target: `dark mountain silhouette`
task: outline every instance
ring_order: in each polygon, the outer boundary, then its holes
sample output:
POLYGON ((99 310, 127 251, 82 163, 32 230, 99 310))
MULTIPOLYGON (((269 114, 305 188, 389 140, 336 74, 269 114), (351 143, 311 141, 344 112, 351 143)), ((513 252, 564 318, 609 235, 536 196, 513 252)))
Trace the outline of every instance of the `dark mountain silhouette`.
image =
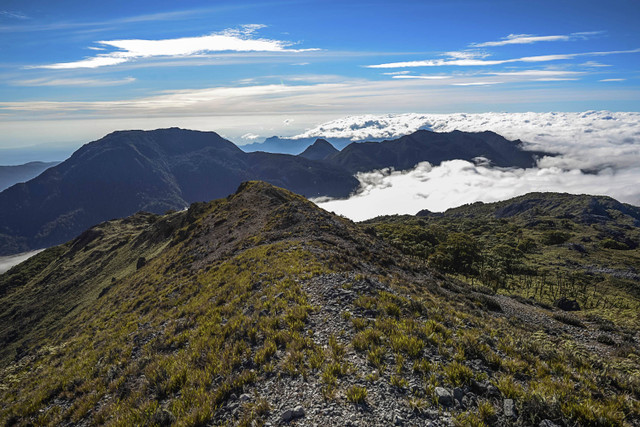
POLYGON ((22 165, 0 166, 0 191, 1 191, 17 183, 22 183, 34 178, 47 169, 60 163, 61 162, 46 162, 34 161, 22 165))
POLYGON ((305 151, 298 155, 299 157, 303 157, 310 160, 322 160, 326 158, 340 152, 332 144, 327 141, 323 139, 317 139, 314 144, 308 147, 305 151))
MULTIPOLYGON (((316 137, 306 138, 300 138, 296 139, 290 138, 283 138, 274 136, 264 139, 266 141, 243 145, 242 144, 241 149, 246 152, 252 152, 259 151, 275 153, 298 155, 304 151, 316 141, 316 137)), ((333 146, 340 150, 353 142, 351 140, 343 138, 332 138, 330 141, 333 146)))
POLYGON ((193 202, 228 196, 242 181, 255 179, 272 183, 308 197, 348 197, 360 183, 353 177, 356 172, 389 167, 406 170, 422 160, 437 164, 444 160, 461 159, 471 160, 479 156, 487 157, 497 166, 528 167, 534 165, 536 153, 522 151, 519 141, 509 141, 492 132, 472 133, 459 132, 443 133, 420 131, 393 141, 353 143, 339 152, 326 141, 318 141, 302 156, 258 152, 246 153, 231 142, 212 132, 201 132, 172 128, 149 131, 118 131, 85 145, 64 162, 46 171, 31 181, 11 187, 0 194, 0 255, 7 255, 58 244, 75 236, 84 229, 104 220, 126 216, 141 210, 158 213, 171 209, 181 209, 193 202))
POLYGON ((420 161, 428 161, 433 164, 438 164, 445 160, 460 159, 471 161, 479 156, 489 159, 494 166, 526 168, 536 166, 536 157, 545 153, 539 153, 524 151, 521 146, 521 140, 510 141, 495 133, 489 131, 474 133, 455 131, 447 133, 438 133, 425 130, 420 130, 396 140, 388 140, 381 142, 352 143, 341 151, 326 160, 342 167, 353 173, 357 172, 390 167, 400 170, 412 168, 420 161))
POLYGON ((263 153, 245 153, 232 143, 212 132, 199 132, 174 128, 151 131, 130 131, 114 132, 99 140, 85 145, 64 162, 26 183, 13 186, 0 194, 0 254, 11 254, 64 242, 89 227, 104 220, 126 216, 141 210, 160 213, 170 209, 181 209, 193 202, 222 197, 232 193, 239 183, 248 179, 259 179, 289 188, 308 197, 326 195, 345 198, 357 185, 357 180, 340 168, 292 156, 263 153))

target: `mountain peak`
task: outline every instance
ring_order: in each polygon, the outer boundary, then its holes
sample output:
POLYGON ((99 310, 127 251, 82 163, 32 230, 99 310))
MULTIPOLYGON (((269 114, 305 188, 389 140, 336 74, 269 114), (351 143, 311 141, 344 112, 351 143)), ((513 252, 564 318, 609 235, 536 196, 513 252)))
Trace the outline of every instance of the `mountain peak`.
POLYGON ((150 131, 135 130, 114 132, 77 150, 69 159, 23 185, 12 187, 0 193, 0 206, 8 208, 0 210, 0 254, 11 254, 62 243, 97 223, 112 218, 120 218, 142 210, 160 214, 170 209, 179 210, 192 203, 220 198, 234 192, 243 181, 254 179, 267 181, 287 188, 309 197, 323 196, 346 197, 359 183, 350 173, 332 165, 317 163, 305 158, 265 153, 246 153, 216 133, 169 128, 150 131))
POLYGON ((325 159, 330 156, 339 152, 333 145, 324 139, 318 139, 302 153, 298 156, 306 158, 310 160, 321 160, 325 159))
POLYGON ((81 150, 90 148, 94 150, 107 147, 122 146, 132 146, 138 148, 142 148, 149 152, 149 150, 156 151, 161 151, 170 154, 182 154, 210 148, 236 152, 241 152, 241 150, 231 142, 212 131, 200 131, 184 129, 173 127, 151 130, 122 130, 113 132, 98 140, 84 146, 81 150))

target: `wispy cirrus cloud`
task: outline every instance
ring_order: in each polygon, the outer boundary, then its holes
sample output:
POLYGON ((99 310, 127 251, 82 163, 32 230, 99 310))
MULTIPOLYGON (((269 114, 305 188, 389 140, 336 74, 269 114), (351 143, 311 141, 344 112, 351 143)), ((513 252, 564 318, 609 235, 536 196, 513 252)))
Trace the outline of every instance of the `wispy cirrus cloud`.
POLYGON ((504 76, 522 76, 545 77, 570 76, 574 76, 584 74, 584 72, 576 71, 554 70, 521 70, 517 71, 494 72, 488 73, 489 75, 504 76))
POLYGON ((626 79, 624 78, 607 78, 609 79, 604 79, 598 80, 601 82, 617 82, 626 81, 626 79))
POLYGON ((31 19, 26 15, 20 12, 15 11, 1 10, 0 11, 0 17, 5 17, 15 19, 24 20, 31 19))
POLYGON ((487 52, 474 50, 464 50, 462 51, 449 51, 442 54, 442 55, 452 59, 462 59, 466 60, 471 59, 485 58, 491 55, 487 52))
POLYGON ((405 71, 400 74, 394 73, 383 73, 383 75, 391 75, 392 79, 403 80, 420 80, 436 82, 441 80, 443 84, 449 84, 455 86, 482 86, 500 84, 509 82, 530 81, 567 81, 576 80, 587 72, 581 71, 575 71, 548 69, 525 69, 523 70, 515 70, 488 72, 456 73, 450 74, 410 74, 410 71, 405 71))
POLYGON ((567 41, 578 40, 584 40, 590 37, 605 33, 602 31, 592 31, 590 32, 577 32, 566 35, 556 35, 540 36, 528 34, 511 34, 497 41, 491 41, 479 43, 473 43, 469 46, 476 47, 492 47, 516 44, 530 44, 540 42, 567 41))
POLYGON ((500 81, 471 81, 473 82, 468 82, 452 83, 452 86, 485 86, 504 83, 500 81))
POLYGON ((411 73, 411 71, 406 70, 404 71, 399 71, 391 72, 381 73, 384 75, 396 76, 397 75, 403 75, 411 73))
POLYGON ((170 57, 177 58, 194 56, 214 52, 299 52, 310 51, 319 49, 291 49, 292 42, 254 37, 256 32, 266 26, 258 24, 244 25, 239 29, 228 29, 219 33, 195 37, 153 40, 129 39, 102 41, 95 42, 102 48, 109 47, 119 49, 112 52, 106 53, 76 61, 33 66, 27 68, 60 69, 95 68, 119 64, 144 58, 161 57, 170 57))
POLYGON ((408 61, 387 63, 371 65, 366 65, 365 68, 380 68, 382 69, 389 68, 425 67, 446 66, 490 66, 521 62, 530 63, 547 62, 561 60, 567 60, 579 57, 588 56, 603 56, 619 54, 640 53, 640 48, 629 50, 603 51, 562 54, 540 55, 498 60, 472 59, 432 59, 416 61, 408 61))
MULTIPOLYGON (((89 21, 60 21, 45 23, 34 23, 27 25, 0 25, 0 32, 34 32, 47 31, 70 30, 80 30, 90 28, 101 28, 126 24, 135 24, 147 22, 157 22, 178 21, 205 14, 227 10, 238 9, 243 9, 248 6, 241 4, 235 5, 225 5, 194 9, 149 13, 137 15, 120 17, 112 19, 89 21)), ((0 14, 20 19, 30 19, 32 18, 20 12, 12 11, 0 11, 0 14)))
POLYGON ((22 80, 17 80, 12 82, 12 85, 17 86, 64 86, 87 87, 93 87, 114 86, 132 83, 136 81, 136 79, 132 77, 127 77, 120 79, 102 79, 80 78, 61 78, 57 79, 53 78, 41 78, 22 80))
POLYGON ((613 65, 600 63, 596 61, 588 61, 581 64, 579 65, 586 67, 602 68, 603 67, 610 67, 613 65))
POLYGON ((452 77, 453 76, 443 75, 410 75, 403 74, 399 75, 395 75, 391 78, 396 79, 407 79, 428 80, 437 80, 448 79, 452 77))

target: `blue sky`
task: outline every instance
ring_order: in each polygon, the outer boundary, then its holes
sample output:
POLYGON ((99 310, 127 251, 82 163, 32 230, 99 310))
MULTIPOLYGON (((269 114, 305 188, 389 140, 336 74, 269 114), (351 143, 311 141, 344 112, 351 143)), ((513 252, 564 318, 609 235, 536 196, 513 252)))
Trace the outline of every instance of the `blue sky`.
POLYGON ((111 1, 107 2, 3 0, 0 11, 0 149, 35 145, 75 147, 117 129, 179 126, 220 132, 238 143, 250 142, 256 136, 293 134, 323 121, 349 114, 419 112, 425 113, 617 110, 640 111, 640 2, 632 0, 596 1, 306 1, 259 2, 151 1, 111 1))

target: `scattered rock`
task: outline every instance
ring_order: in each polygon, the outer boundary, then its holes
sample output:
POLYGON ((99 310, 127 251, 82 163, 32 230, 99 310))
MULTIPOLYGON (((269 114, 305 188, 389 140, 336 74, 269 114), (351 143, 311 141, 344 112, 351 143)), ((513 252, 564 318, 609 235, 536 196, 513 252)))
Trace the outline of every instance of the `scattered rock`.
POLYGON ((554 306, 564 311, 579 311, 580 309, 579 303, 575 300, 570 299, 565 297, 562 297, 554 302, 554 306))
POLYGON ((293 409, 289 409, 287 410, 283 413, 281 418, 283 422, 288 422, 295 419, 301 418, 305 416, 305 412, 302 406, 298 406, 293 409))
POLYGON ((453 395, 454 399, 461 403, 463 399, 465 394, 463 390, 461 388, 457 387, 453 389, 453 395))
POLYGON ((239 398, 240 402, 247 402, 251 400, 251 395, 244 393, 246 394, 242 394, 239 398))
POLYGON ((503 412, 505 417, 512 418, 516 418, 516 411, 513 399, 504 399, 503 404, 503 412))
POLYGON ((559 426, 550 420, 546 419, 539 423, 539 427, 559 427, 559 426))
POLYGON ((495 386, 491 384, 487 386, 487 394, 492 397, 498 397, 501 395, 499 389, 495 386))
POLYGON ((475 381, 477 380, 472 380, 471 387, 473 391, 479 395, 483 395, 487 394, 488 390, 488 387, 486 383, 475 381))
POLYGON ((468 408, 474 406, 476 406, 477 402, 477 399, 474 393, 467 393, 463 398, 461 403, 462 403, 463 408, 468 408))
POLYGON ((454 403, 453 396, 450 391, 442 387, 436 387, 435 389, 435 393, 438 403, 442 405, 442 406, 449 407, 453 405, 454 403))

